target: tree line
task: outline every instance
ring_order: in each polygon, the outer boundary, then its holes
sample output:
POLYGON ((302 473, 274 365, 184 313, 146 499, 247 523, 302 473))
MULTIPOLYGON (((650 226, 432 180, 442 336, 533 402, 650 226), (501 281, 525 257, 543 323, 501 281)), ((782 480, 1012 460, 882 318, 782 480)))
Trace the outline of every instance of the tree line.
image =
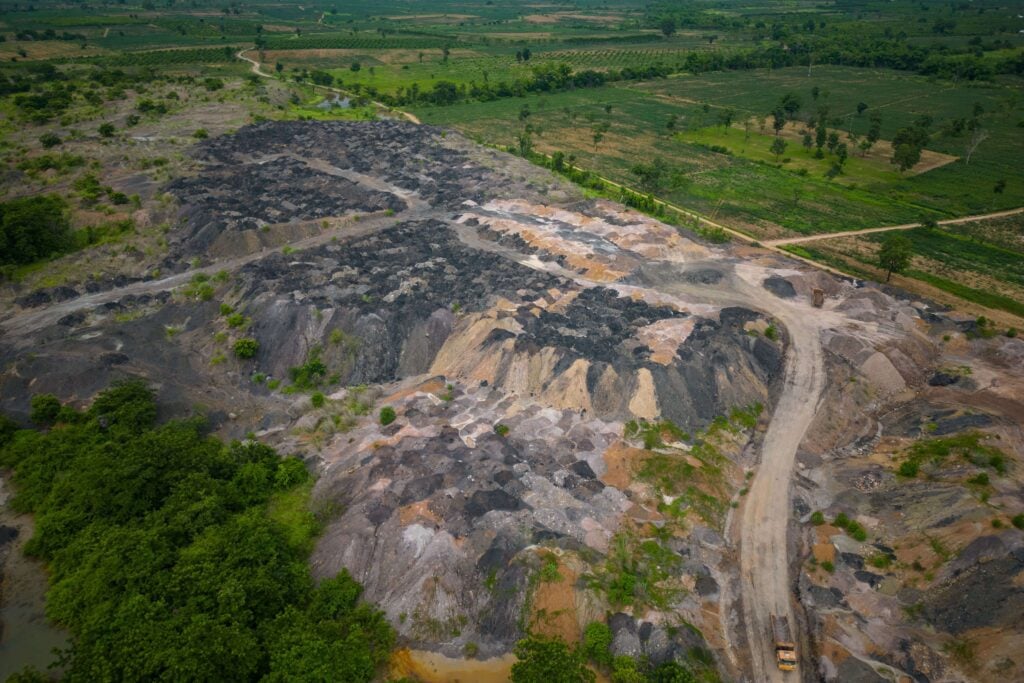
MULTIPOLYGON (((19 429, 13 421, 0 417, 0 465, 14 469, 14 509, 35 514, 36 528, 24 551, 48 563, 47 615, 72 633, 72 644, 60 656, 65 681, 129 680, 370 681, 388 657, 396 636, 379 609, 360 601, 361 587, 345 572, 315 586, 305 563, 319 522, 305 507, 309 475, 301 460, 279 457, 271 448, 252 441, 225 444, 210 437, 201 418, 156 424, 157 406, 153 392, 140 381, 128 381, 102 392, 84 412, 62 404, 51 394, 33 397, 31 418, 39 429, 19 429), (288 514, 275 515, 272 510, 289 505, 288 514)), ((26 673, 23 680, 43 680, 39 674, 26 673)))

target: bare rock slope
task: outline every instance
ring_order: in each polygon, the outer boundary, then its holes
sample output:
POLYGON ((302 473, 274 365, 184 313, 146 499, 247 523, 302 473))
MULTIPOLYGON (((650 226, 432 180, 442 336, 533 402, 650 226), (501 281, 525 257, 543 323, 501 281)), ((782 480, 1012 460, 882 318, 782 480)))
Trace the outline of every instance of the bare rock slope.
MULTIPOLYGON (((936 576, 932 594, 910 594, 865 574, 874 552, 805 522, 813 509, 857 515, 881 540, 889 509, 930 497, 957 510, 963 498, 930 481, 912 494, 882 464, 864 465, 894 407, 909 405, 944 361, 938 338, 952 323, 930 306, 815 272, 759 249, 707 245, 687 233, 610 202, 585 200, 575 188, 522 160, 479 147, 456 135, 407 123, 262 123, 197 146, 198 173, 168 186, 181 207, 159 278, 32 294, 0 321, 0 409, 24 415, 30 395, 44 390, 81 401, 120 376, 144 376, 157 385, 169 416, 202 410, 225 436, 260 438, 305 457, 320 473, 314 503, 329 521, 311 559, 318 577, 349 569, 386 612, 408 648, 451 656, 504 656, 528 628, 576 639, 587 622, 610 615, 616 652, 756 677, 765 648, 756 610, 794 605, 806 609, 805 670, 836 681, 883 667, 931 681, 961 670, 943 649, 943 638, 918 639, 898 605, 952 636, 997 624, 1015 634, 1020 533, 1010 528, 965 548, 960 559, 936 576), (759 566, 781 568, 773 595, 752 595, 738 569, 747 492, 772 511, 757 522, 781 539, 759 566), (808 358, 822 392, 799 433, 786 433, 791 416, 774 413, 780 397, 798 391, 787 368, 808 358), (970 609, 957 599, 987 581, 999 582, 1004 610, 970 609), (873 642, 843 635, 855 619, 885 621, 873 642), (771 454, 772 472, 760 472, 761 450, 782 441, 800 450, 771 454), (811 554, 831 557, 835 574, 800 569, 811 554), (253 358, 237 358, 233 346, 243 337, 259 343, 253 358), (823 309, 810 306, 814 287, 829 295, 823 309), (795 461, 797 488, 792 508, 788 488, 795 461), (385 405, 396 413, 393 423, 376 419, 385 405)), ((951 434, 998 424, 953 412, 934 423, 951 434)), ((1004 412, 1020 396, 1002 396, 1004 412)))

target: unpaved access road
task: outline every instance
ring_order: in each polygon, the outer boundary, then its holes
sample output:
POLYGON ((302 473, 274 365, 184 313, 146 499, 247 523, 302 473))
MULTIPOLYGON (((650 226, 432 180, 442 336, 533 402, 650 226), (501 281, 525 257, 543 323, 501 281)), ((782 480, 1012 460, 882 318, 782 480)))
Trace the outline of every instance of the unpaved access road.
MULTIPOLYGON (((790 341, 785 360, 784 382, 762 444, 759 466, 733 523, 739 523, 738 544, 740 563, 740 600, 751 669, 751 683, 782 682, 788 679, 776 666, 774 644, 770 627, 770 615, 786 616, 795 634, 799 623, 794 619, 792 583, 789 576, 790 556, 787 538, 791 512, 791 486, 797 451, 815 416, 825 384, 824 357, 820 341, 822 329, 835 321, 830 317, 824 317, 806 301, 779 299, 765 290, 751 286, 734 274, 722 281, 722 287, 697 286, 676 282, 657 287, 669 293, 714 304, 744 306, 774 317, 786 328, 790 341)), ((800 680, 800 673, 792 673, 790 682, 800 680)), ((690 268, 701 268, 700 264, 690 264, 690 268)))
MULTIPOLYGON (((806 301, 786 301, 747 283, 732 272, 717 285, 692 285, 683 276, 686 270, 698 271, 707 266, 721 267, 721 262, 707 264, 696 262, 679 269, 670 269, 644 277, 646 287, 691 301, 724 306, 745 306, 775 318, 786 328, 790 339, 785 365, 784 383, 762 444, 760 464, 742 505, 738 519, 741 603, 752 683, 783 682, 785 674, 776 667, 770 615, 786 616, 795 632, 799 622, 794 617, 790 574, 790 556, 787 539, 792 506, 790 492, 797 451, 815 416, 825 384, 824 358, 821 343, 821 330, 833 319, 824 317, 806 301)), ((530 267, 568 277, 584 287, 598 284, 562 268, 509 248, 481 243, 472 229, 457 225, 459 237, 470 246, 489 249, 530 267)))
POLYGON ((791 511, 790 491, 797 450, 813 419, 824 387, 825 375, 819 330, 812 317, 787 307, 774 310, 776 315, 787 329, 790 339, 783 388, 764 439, 759 469, 744 500, 739 528, 741 597, 754 681, 783 681, 784 673, 777 669, 769 618, 771 614, 786 616, 795 632, 798 625, 793 616, 787 533, 791 511))
MULTIPOLYGON (((265 78, 276 78, 273 74, 262 71, 260 67, 260 62, 249 57, 244 54, 250 50, 242 50, 235 54, 237 58, 247 62, 251 65, 251 72, 256 75, 265 78)), ((371 101, 375 106, 383 110, 398 113, 407 120, 418 125, 422 122, 414 115, 408 112, 398 110, 376 101, 371 101)), ((352 95, 344 90, 332 87, 313 84, 309 83, 312 87, 347 96, 352 95)))
MULTIPOLYGON (((905 224, 840 232, 826 233, 765 241, 763 245, 772 247, 838 238, 884 232, 908 230, 921 227, 922 223, 909 223, 905 224)), ((968 216, 937 221, 937 225, 955 225, 1008 217, 1024 212, 1024 207, 986 214, 968 216)))

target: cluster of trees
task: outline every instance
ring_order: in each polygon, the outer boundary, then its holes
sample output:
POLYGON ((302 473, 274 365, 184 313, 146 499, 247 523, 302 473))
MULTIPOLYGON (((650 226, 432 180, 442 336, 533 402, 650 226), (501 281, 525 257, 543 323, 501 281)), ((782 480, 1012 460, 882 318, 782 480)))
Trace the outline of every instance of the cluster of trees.
POLYGON ((922 152, 929 141, 930 135, 929 131, 933 122, 931 117, 927 115, 918 116, 911 126, 900 128, 892 139, 893 155, 891 161, 902 172, 910 169, 920 161, 922 152))
POLYGON ((653 65, 604 71, 586 70, 575 71, 566 63, 544 62, 533 67, 529 77, 510 81, 458 84, 443 80, 436 82, 431 90, 422 90, 416 82, 407 88, 400 88, 393 94, 381 93, 373 87, 355 83, 350 88, 356 92, 362 92, 391 106, 401 106, 426 103, 441 105, 448 105, 470 100, 487 101, 508 97, 520 97, 530 93, 556 92, 580 88, 598 87, 610 82, 626 80, 642 80, 665 77, 675 70, 665 65, 653 65))
POLYGON ((29 66, 14 73, 0 74, 0 95, 14 95, 12 101, 21 117, 33 123, 44 123, 62 115, 78 98, 92 105, 99 105, 106 101, 125 98, 127 88, 148 87, 161 81, 195 82, 193 77, 170 78, 161 75, 150 66, 127 70, 94 65, 72 69, 57 69, 51 62, 29 66))
POLYGON ((50 28, 40 31, 29 29, 22 30, 16 33, 16 40, 27 41, 55 40, 72 41, 84 41, 88 38, 83 34, 71 33, 64 31, 58 34, 55 30, 50 28))
POLYGON ((201 419, 156 424, 157 406, 152 391, 138 381, 119 384, 101 394, 81 413, 46 395, 33 398, 31 418, 49 431, 17 430, 11 421, 0 417, 0 465, 13 468, 16 493, 11 503, 17 510, 36 514, 36 532, 24 550, 48 562, 51 586, 47 595, 47 615, 70 630, 74 642, 62 656, 66 680, 202 680, 271 681, 316 680, 370 681, 393 647, 395 635, 379 610, 360 602, 361 587, 346 573, 314 586, 305 563, 316 525, 300 491, 309 476, 301 460, 280 458, 271 448, 252 442, 224 444, 205 435, 201 419), (267 510, 288 501, 300 501, 286 514, 273 515, 267 510))
POLYGON ((27 264, 66 252, 74 247, 74 237, 71 229, 66 201, 56 195, 41 195, 32 197, 19 198, 0 203, 0 265, 27 264))

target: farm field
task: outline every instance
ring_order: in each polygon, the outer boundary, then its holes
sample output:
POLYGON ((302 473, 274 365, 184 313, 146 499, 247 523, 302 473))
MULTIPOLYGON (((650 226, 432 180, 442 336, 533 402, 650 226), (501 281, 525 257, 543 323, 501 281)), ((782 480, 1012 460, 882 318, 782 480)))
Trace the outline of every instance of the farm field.
POLYGON ((809 81, 805 69, 706 74, 623 84, 598 89, 443 107, 417 107, 416 112, 424 121, 453 126, 490 143, 511 145, 528 126, 533 148, 548 153, 559 151, 574 155, 581 165, 626 184, 636 184, 630 167, 658 156, 665 160, 675 181, 657 189, 658 196, 693 208, 766 240, 794 233, 830 232, 916 221, 928 215, 938 218, 994 211, 1024 205, 1024 186, 1015 172, 1024 144, 1018 125, 1023 117, 1021 84, 1014 82, 974 85, 932 84, 928 79, 895 71, 821 67, 809 81), (843 174, 830 181, 825 175, 833 162, 813 159, 792 135, 785 154, 792 162, 778 165, 768 149, 772 135, 759 129, 774 105, 789 92, 801 99, 804 116, 816 111, 812 87, 818 86, 820 103, 829 103, 830 121, 845 142, 850 131, 863 137, 873 110, 881 112, 881 150, 886 141, 925 112, 932 117, 931 136, 922 164, 931 158, 935 167, 922 173, 901 174, 884 158, 860 158, 852 151, 843 174), (980 143, 969 164, 963 160, 967 135, 946 133, 955 120, 972 116, 976 104, 985 112, 978 117, 988 137, 980 143), (741 148, 745 131, 718 126, 721 112, 731 110, 735 121, 752 118, 751 133, 762 139, 741 148), (725 140, 740 153, 726 154, 710 149, 725 140), (872 101, 860 117, 855 109, 862 98, 872 101), (593 134, 605 128, 597 144, 593 134))
MULTIPOLYGON (((1012 217, 937 228, 918 228, 902 232, 910 241, 914 255, 903 279, 916 281, 924 285, 989 308, 1009 313, 1024 319, 1024 216, 1019 214, 1012 217)), ((885 277, 878 267, 878 251, 885 238, 884 232, 870 235, 843 237, 821 240, 805 245, 793 245, 787 249, 799 255, 823 261, 859 276, 885 277)))

